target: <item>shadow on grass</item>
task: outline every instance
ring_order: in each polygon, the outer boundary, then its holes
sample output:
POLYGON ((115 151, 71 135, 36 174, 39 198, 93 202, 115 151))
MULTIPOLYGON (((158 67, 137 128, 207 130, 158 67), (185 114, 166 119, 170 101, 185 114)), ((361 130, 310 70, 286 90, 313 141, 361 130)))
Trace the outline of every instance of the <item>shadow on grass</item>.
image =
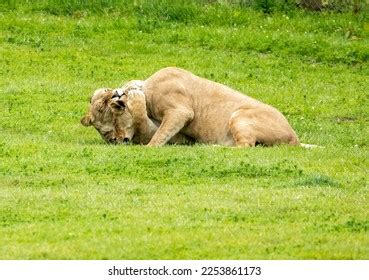
POLYGON ((308 186, 312 187, 317 186, 338 187, 340 186, 340 183, 337 181, 325 175, 319 174, 308 174, 302 178, 298 179, 295 184, 298 186, 308 186))

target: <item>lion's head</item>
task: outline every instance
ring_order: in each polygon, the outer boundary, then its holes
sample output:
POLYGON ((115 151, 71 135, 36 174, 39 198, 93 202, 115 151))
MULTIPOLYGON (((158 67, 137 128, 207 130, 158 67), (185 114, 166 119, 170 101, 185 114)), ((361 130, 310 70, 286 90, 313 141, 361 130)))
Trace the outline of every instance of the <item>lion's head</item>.
POLYGON ((123 100, 114 97, 113 89, 103 88, 95 91, 91 98, 89 110, 85 116, 81 120, 82 125, 87 126, 93 126, 107 143, 111 143, 115 144, 120 143, 126 143, 131 141, 134 135, 134 131, 132 117, 123 100))

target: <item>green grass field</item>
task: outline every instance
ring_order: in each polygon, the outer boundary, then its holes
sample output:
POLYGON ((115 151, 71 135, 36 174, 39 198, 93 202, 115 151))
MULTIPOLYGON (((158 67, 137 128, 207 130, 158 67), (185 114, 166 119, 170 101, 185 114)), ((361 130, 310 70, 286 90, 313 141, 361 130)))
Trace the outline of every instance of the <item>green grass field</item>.
POLYGON ((369 259, 369 101, 369 21, 366 13, 309 13, 298 10, 265 14, 259 11, 235 6, 211 5, 189 4, 149 4, 94 10, 90 7, 36 6, 0 6, 0 259, 369 259), (314 150, 286 146, 245 149, 205 146, 169 146, 158 148, 107 145, 93 129, 84 127, 78 122, 87 110, 89 97, 95 88, 116 87, 131 79, 143 79, 165 66, 178 66, 204 77, 223 83, 276 107, 285 114, 299 135, 301 142, 325 146, 314 150))

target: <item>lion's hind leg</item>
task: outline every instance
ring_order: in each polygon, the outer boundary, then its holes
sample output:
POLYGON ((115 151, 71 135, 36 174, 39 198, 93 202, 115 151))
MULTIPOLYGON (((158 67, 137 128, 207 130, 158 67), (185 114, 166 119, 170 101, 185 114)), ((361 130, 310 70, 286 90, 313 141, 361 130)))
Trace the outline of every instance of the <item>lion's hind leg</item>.
POLYGON ((296 134, 282 114, 277 111, 271 110, 267 110, 263 108, 256 108, 252 109, 242 108, 233 113, 230 119, 229 126, 236 145, 246 147, 253 147, 257 144, 260 144, 268 146, 279 144, 286 144, 295 145, 299 144, 296 134))
POLYGON ((256 143, 255 127, 254 121, 250 118, 248 116, 244 116, 244 113, 239 110, 232 114, 232 115, 229 122, 230 131, 232 135, 235 142, 236 146, 245 147, 254 147, 256 143))

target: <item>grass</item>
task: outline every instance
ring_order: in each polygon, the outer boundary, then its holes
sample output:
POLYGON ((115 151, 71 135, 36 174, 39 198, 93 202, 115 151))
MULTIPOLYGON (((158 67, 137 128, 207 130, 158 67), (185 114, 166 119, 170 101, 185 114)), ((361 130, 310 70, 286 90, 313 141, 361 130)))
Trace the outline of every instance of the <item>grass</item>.
POLYGON ((1 5, 0 22, 0 109, 0 259, 368 259, 369 255, 369 190, 367 170, 369 163, 368 139, 369 55, 368 22, 364 14, 334 13, 277 12, 269 14, 235 6, 189 4, 184 6, 174 4, 167 8, 157 3, 95 10, 84 7, 48 5, 1 5), (104 144, 97 133, 80 125, 79 120, 87 110, 88 98, 94 89, 106 86, 115 87, 130 79, 144 78, 164 66, 178 66, 210 79, 221 82, 277 107, 287 116, 303 142, 321 145, 326 148, 310 150, 285 146, 269 148, 240 149, 197 145, 189 147, 169 146, 155 149, 138 146, 113 146, 104 144))

